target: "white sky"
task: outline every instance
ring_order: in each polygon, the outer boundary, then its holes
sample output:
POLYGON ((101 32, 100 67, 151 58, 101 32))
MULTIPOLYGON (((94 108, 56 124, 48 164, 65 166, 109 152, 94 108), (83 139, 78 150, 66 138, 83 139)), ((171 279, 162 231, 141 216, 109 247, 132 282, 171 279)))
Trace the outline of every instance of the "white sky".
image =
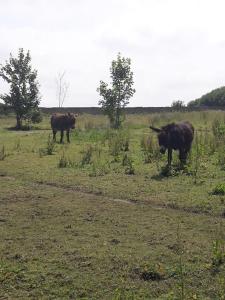
MULTIPOLYGON (((0 63, 4 64, 9 57, 10 52, 16 56, 20 47, 31 51, 32 64, 38 71, 38 77, 42 97, 41 106, 57 106, 55 78, 59 72, 66 71, 65 79, 70 85, 65 106, 97 106, 99 97, 96 91, 100 80, 110 82, 109 71, 112 60, 116 58, 118 51, 124 56, 131 58, 136 93, 130 101, 130 106, 169 106, 173 100, 182 100, 186 102, 197 98, 215 88, 225 85, 225 1, 221 0, 0 0, 0 63)), ((0 79, 0 93, 6 91, 6 84, 0 79)))

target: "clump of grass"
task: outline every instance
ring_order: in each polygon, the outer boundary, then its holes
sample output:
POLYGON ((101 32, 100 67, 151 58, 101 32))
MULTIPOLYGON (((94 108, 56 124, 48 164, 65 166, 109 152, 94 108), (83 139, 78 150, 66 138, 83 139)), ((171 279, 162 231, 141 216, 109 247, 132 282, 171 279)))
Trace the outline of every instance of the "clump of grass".
POLYGON ((192 154, 193 171, 192 172, 194 180, 194 183, 197 184, 197 180, 199 176, 199 171, 201 160, 201 145, 198 134, 196 132, 195 139, 195 153, 193 150, 191 154, 192 154))
POLYGON ((224 149, 225 145, 224 145, 223 141, 220 140, 217 146, 217 163, 221 168, 223 171, 225 168, 225 156, 224 149))
POLYGON ((116 289, 112 298, 112 300, 134 300, 136 299, 135 295, 133 291, 128 291, 124 288, 120 288, 116 289))
POLYGON ((51 137, 51 135, 49 135, 48 138, 46 147, 46 151, 47 155, 52 155, 55 149, 55 143, 51 137))
POLYGON ((94 128, 95 128, 95 126, 92 120, 88 120, 88 121, 84 123, 84 126, 85 130, 90 130, 94 128))
POLYGON ((225 183, 219 183, 221 184, 217 184, 215 188, 213 189, 212 194, 215 195, 225 195, 225 183))
POLYGON ((14 150, 19 151, 21 150, 21 143, 20 139, 17 139, 15 142, 14 146, 14 150))
POLYGON ((87 145, 86 149, 83 150, 83 155, 81 161, 81 166, 83 166, 91 163, 94 150, 93 146, 91 145, 87 145))
POLYGON ((156 157, 156 151, 154 143, 152 138, 143 136, 141 140, 141 148, 143 152, 144 156, 144 163, 151 163, 156 157))
POLYGON ((223 240, 218 238, 214 241, 213 242, 212 259, 212 266, 216 268, 217 268, 224 263, 225 259, 225 245, 223 240))
POLYGON ((3 161, 6 157, 7 155, 5 150, 5 146, 3 145, 0 151, 0 161, 3 161))
POLYGON ((125 153, 122 159, 122 166, 128 166, 130 162, 130 159, 128 155, 126 154, 128 153, 125 153))
POLYGON ((71 161, 65 156, 65 152, 63 150, 63 152, 59 159, 58 166, 60 168, 64 168, 71 167, 72 165, 71 161))
POLYGON ((109 143, 108 141, 110 155, 111 154, 114 158, 115 163, 116 162, 119 161, 119 156, 122 151, 129 151, 129 134, 123 130, 110 130, 112 131, 108 132, 108 137, 109 143))
POLYGON ((119 156, 121 148, 120 145, 119 141, 117 137, 113 137, 113 138, 109 140, 109 148, 110 154, 114 157, 114 161, 118 161, 119 160, 119 156))
POLYGON ((160 264, 156 264, 154 265, 145 265, 143 269, 143 270, 140 271, 140 279, 144 280, 145 281, 159 281, 164 279, 166 274, 165 275, 165 271, 162 265, 160 264))
POLYGON ((166 177, 175 176, 179 175, 179 169, 176 169, 169 165, 165 165, 167 166, 162 166, 160 170, 160 176, 166 177))
POLYGON ((215 119, 212 124, 212 129, 214 136, 216 136, 218 138, 225 135, 225 123, 220 121, 221 120, 215 119))
POLYGON ((224 232, 222 224, 222 222, 220 222, 216 232, 216 237, 212 245, 212 261, 211 265, 213 273, 214 272, 218 272, 221 265, 225 263, 225 247, 224 232))
POLYGON ((91 172, 89 174, 90 178, 91 177, 103 176, 109 173, 110 171, 110 167, 108 163, 107 162, 100 159, 97 159, 99 160, 93 162, 91 172))
POLYGON ((122 165, 127 167, 125 169, 125 174, 129 175, 133 175, 135 174, 135 170, 134 168, 132 159, 126 154, 125 154, 122 161, 122 165))
POLYGON ((48 137, 47 143, 45 148, 39 148, 39 156, 42 157, 45 155, 53 155, 53 154, 55 150, 55 143, 52 139, 50 134, 48 137))
POLYGON ((38 154, 39 152, 39 157, 41 158, 46 155, 46 152, 44 148, 39 148, 38 154))

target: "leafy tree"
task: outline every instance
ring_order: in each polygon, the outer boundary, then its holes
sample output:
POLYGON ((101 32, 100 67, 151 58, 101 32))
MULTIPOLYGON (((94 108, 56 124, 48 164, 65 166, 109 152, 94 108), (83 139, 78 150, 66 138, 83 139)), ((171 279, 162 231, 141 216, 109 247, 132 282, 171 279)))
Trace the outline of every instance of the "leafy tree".
POLYGON ((27 120, 31 121, 33 113, 32 112, 36 113, 40 102, 39 89, 39 85, 37 81, 37 70, 32 70, 31 63, 31 59, 30 52, 24 53, 23 48, 19 48, 18 57, 14 58, 10 53, 10 59, 5 64, 0 66, 0 75, 10 86, 10 90, 8 94, 0 95, 0 97, 5 103, 5 104, 13 109, 16 115, 17 122, 16 126, 17 130, 22 128, 22 120, 27 120))
POLYGON ((184 101, 178 100, 174 101, 173 101, 171 105, 171 107, 172 107, 174 111, 181 111, 185 108, 185 104, 184 101))
POLYGON ((199 98, 188 103, 188 107, 192 108, 197 107, 205 107, 203 106, 210 107, 225 107, 225 86, 215 89, 199 98))
POLYGON ((129 104, 129 100, 133 95, 135 93, 135 89, 132 88, 133 82, 133 72, 131 72, 131 60, 128 58, 121 57, 120 53, 119 53, 116 60, 113 60, 110 70, 110 76, 112 80, 111 85, 111 89, 106 82, 100 81, 100 86, 97 90, 102 98, 99 102, 103 109, 105 114, 109 117, 111 128, 120 128, 122 123, 124 119, 124 108, 129 104))

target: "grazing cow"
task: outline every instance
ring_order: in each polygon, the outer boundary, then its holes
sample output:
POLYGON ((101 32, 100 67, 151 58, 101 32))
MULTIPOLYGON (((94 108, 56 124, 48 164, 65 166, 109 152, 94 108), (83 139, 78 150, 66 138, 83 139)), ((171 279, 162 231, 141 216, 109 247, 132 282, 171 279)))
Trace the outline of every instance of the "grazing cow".
POLYGON ((194 130, 192 124, 186 121, 186 122, 177 123, 172 123, 167 125, 160 128, 157 128, 150 126, 151 129, 158 133, 158 140, 160 148, 160 152, 163 154, 165 153, 168 148, 168 163, 169 167, 171 165, 172 157, 172 150, 179 150, 179 158, 181 162, 182 163, 186 163, 187 155, 191 148, 192 140, 193 142, 194 130))
POLYGON ((56 135, 57 131, 59 131, 61 132, 61 136, 60 143, 62 143, 63 142, 64 130, 66 130, 67 137, 67 141, 69 144, 70 140, 69 136, 70 130, 70 129, 74 129, 77 115, 75 115, 71 113, 64 114, 54 113, 51 117, 51 126, 53 133, 53 140, 56 141, 56 135))

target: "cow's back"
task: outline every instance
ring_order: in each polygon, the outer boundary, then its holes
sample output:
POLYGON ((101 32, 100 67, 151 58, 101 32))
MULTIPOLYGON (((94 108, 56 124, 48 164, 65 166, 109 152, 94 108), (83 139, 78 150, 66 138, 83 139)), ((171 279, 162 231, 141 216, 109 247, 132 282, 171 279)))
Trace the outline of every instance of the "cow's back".
POLYGON ((188 148, 190 147, 193 140, 194 133, 194 129, 191 123, 187 122, 183 122, 173 125, 175 126, 171 129, 170 136, 170 140, 172 148, 177 149, 184 148, 182 147, 188 148))
POLYGON ((68 116, 63 114, 53 114, 51 117, 51 124, 52 130, 65 130, 70 128, 69 119, 68 121, 68 116))

